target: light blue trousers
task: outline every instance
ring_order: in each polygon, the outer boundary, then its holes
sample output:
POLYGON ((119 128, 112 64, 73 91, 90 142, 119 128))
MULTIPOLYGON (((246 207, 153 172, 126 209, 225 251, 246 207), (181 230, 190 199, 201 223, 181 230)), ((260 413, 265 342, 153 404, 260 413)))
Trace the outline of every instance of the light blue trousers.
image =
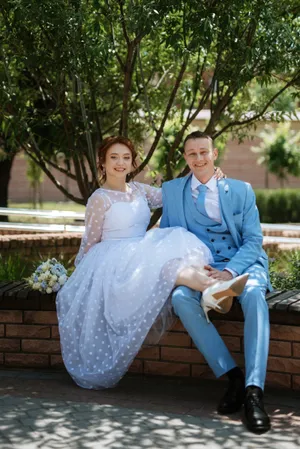
MULTIPOLYGON (((243 311, 244 317, 244 346, 246 377, 246 386, 253 385, 264 388, 267 364, 270 331, 268 306, 265 297, 268 283, 266 272, 260 264, 255 264, 246 270, 250 275, 242 295, 238 299, 243 311)), ((175 313, 180 319, 198 349, 203 355, 217 378, 221 376, 231 369, 237 366, 219 334, 212 323, 207 323, 204 313, 200 304, 200 293, 184 286, 180 286, 174 290, 172 297, 172 302, 175 313)), ((215 264, 217 269, 223 269, 215 264)))

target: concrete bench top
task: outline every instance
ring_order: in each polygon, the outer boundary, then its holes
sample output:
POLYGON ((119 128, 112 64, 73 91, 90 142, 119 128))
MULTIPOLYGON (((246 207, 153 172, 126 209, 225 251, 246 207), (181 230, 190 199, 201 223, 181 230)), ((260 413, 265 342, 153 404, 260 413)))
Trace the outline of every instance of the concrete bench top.
MULTIPOLYGON (((18 281, 16 282, 0 282, 0 309, 18 309, 22 308, 25 310, 40 310, 44 308, 43 303, 47 304, 47 309, 50 305, 50 309, 55 310, 55 293, 49 295, 40 293, 29 288, 24 281, 18 281)), ((298 324, 300 320, 300 290, 292 290, 290 291, 274 291, 267 294, 266 298, 273 321, 277 323, 286 323, 286 322, 298 324)), ((225 315, 212 311, 210 316, 214 319, 218 319, 242 320, 242 314, 241 309, 237 301, 236 301, 230 312, 225 315)))

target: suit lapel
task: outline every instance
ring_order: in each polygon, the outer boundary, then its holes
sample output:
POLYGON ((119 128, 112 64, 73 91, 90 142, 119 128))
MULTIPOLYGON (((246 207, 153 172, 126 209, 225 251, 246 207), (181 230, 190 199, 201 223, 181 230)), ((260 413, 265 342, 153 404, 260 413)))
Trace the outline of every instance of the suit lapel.
POLYGON ((184 207, 184 195, 185 189, 189 180, 191 176, 191 174, 186 176, 181 180, 181 181, 178 186, 178 190, 175 196, 175 201, 177 206, 177 210, 180 221, 181 226, 187 229, 187 224, 184 207))
POLYGON ((241 243, 239 240, 239 238, 235 224, 234 219, 233 210, 233 206, 232 189, 230 183, 225 179, 221 179, 223 180, 218 181, 218 185, 220 204, 221 212, 227 225, 228 229, 234 240, 237 247, 239 247, 241 243))

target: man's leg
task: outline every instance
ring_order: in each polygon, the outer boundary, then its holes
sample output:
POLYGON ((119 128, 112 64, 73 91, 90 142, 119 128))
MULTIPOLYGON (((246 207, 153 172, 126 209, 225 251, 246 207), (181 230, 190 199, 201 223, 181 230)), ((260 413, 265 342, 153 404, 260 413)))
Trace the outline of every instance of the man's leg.
POLYGON ((265 381, 267 364, 270 331, 268 306, 265 297, 267 286, 267 274, 259 264, 255 264, 246 271, 250 274, 246 287, 239 299, 244 315, 245 320, 244 329, 244 347, 246 370, 246 395, 245 408, 246 420, 249 428, 254 431, 262 432, 270 429, 270 422, 263 405, 263 390, 265 381))
POLYGON ((172 299, 172 303, 175 313, 180 319, 198 349, 203 355, 216 377, 219 377, 236 367, 236 364, 216 329, 212 323, 207 323, 204 313, 200 304, 200 293, 184 286, 180 286, 173 291, 172 299))

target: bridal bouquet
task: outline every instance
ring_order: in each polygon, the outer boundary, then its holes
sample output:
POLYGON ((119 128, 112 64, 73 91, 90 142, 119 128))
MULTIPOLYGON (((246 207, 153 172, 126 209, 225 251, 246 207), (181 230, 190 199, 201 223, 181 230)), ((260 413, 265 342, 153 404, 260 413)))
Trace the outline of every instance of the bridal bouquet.
POLYGON ((54 258, 52 258, 38 266, 34 273, 27 280, 28 284, 32 289, 37 290, 43 293, 49 293, 56 292, 64 285, 68 278, 67 275, 67 271, 62 264, 61 264, 54 258))

